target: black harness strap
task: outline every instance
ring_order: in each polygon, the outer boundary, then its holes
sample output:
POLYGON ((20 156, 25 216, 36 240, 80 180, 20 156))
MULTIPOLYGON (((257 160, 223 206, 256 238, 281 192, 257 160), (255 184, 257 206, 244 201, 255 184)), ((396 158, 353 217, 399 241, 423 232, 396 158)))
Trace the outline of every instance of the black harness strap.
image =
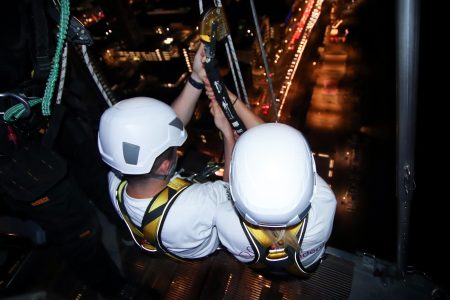
POLYGON ((126 181, 125 180, 120 183, 117 189, 116 196, 121 213, 132 234, 135 241, 143 249, 153 253, 165 254, 173 258, 186 261, 190 259, 180 257, 170 252, 163 244, 161 238, 162 227, 170 208, 178 197, 187 187, 191 185, 191 182, 180 178, 175 178, 160 192, 152 198, 147 207, 142 222, 141 226, 135 225, 131 220, 124 204, 123 197, 126 185, 126 181))
POLYGON ((34 31, 33 40, 31 44, 31 48, 33 52, 34 57, 33 61, 34 71, 34 75, 36 79, 41 80, 45 80, 48 78, 51 67, 51 62, 49 50, 50 49, 48 31, 48 26, 47 19, 45 13, 44 5, 43 1, 39 0, 30 0, 31 7, 32 17, 34 25, 33 26, 34 31))
MULTIPOLYGON (((289 245, 279 248, 273 246, 271 238, 267 236, 263 228, 250 225, 243 220, 241 224, 254 252, 254 259, 247 263, 250 267, 256 270, 260 270, 272 274, 279 274, 281 275, 290 274, 301 277, 308 277, 311 272, 309 268, 308 269, 304 267, 298 257, 300 249, 296 251, 289 245)), ((308 219, 307 215, 300 223, 290 229, 286 229, 297 236, 299 246, 301 246, 306 230, 308 219)))

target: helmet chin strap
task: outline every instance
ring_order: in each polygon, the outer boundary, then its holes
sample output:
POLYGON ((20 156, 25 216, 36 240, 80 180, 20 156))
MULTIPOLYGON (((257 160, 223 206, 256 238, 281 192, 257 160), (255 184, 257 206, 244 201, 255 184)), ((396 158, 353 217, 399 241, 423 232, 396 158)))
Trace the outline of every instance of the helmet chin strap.
POLYGON ((159 179, 163 180, 168 181, 175 175, 176 171, 177 160, 175 158, 172 162, 167 175, 158 174, 150 172, 145 176, 152 178, 159 179))

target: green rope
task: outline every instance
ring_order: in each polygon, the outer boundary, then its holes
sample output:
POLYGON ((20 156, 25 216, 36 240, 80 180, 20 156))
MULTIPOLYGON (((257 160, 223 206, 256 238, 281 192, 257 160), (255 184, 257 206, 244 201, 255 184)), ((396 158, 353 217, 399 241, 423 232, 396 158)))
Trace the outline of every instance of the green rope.
MULTIPOLYGON (((60 19, 59 30, 57 34, 57 44, 51 70, 47 82, 43 98, 34 99, 29 101, 30 107, 42 102, 42 114, 45 116, 49 116, 51 114, 50 109, 51 100, 53 96, 54 88, 58 75, 60 66, 61 54, 64 44, 67 33, 68 26, 70 14, 70 5, 69 0, 62 0, 61 5, 60 19)), ((20 103, 15 105, 6 111, 4 115, 4 120, 8 122, 12 122, 20 118, 25 111, 24 104, 20 103)))

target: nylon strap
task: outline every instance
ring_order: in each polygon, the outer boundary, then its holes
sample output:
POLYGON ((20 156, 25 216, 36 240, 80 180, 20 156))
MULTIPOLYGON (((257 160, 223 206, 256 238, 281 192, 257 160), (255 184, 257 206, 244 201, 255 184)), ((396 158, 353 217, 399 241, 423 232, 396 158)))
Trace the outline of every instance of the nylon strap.
POLYGON ((165 248, 161 240, 162 225, 171 206, 184 189, 191 185, 191 182, 181 178, 174 178, 162 191, 155 196, 153 198, 148 205, 140 227, 136 226, 131 220, 123 202, 123 194, 127 183, 125 180, 120 183, 117 189, 116 198, 118 202, 121 213, 127 225, 132 233, 136 243, 145 250, 156 253, 163 253, 173 258, 181 260, 187 260, 171 253, 165 248))
MULTIPOLYGON (((299 250, 295 251, 292 247, 288 245, 284 247, 277 247, 269 236, 266 230, 260 227, 254 226, 243 221, 242 220, 242 225, 248 238, 250 240, 255 256, 254 260, 248 263, 253 269, 283 269, 291 274, 302 277, 306 277, 311 274, 304 268, 299 259, 297 259, 299 250)), ((306 216, 300 223, 286 230, 288 232, 294 236, 296 236, 300 246, 301 246, 306 229, 308 217, 306 216)))

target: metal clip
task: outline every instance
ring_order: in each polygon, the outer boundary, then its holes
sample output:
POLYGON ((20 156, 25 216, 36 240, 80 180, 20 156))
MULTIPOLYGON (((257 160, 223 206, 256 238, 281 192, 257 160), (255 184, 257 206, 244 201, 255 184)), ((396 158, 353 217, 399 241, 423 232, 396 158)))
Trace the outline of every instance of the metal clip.
MULTIPOLYGON (((93 43, 93 39, 89 32, 77 18, 73 16, 70 16, 68 26, 67 37, 68 41, 73 44, 80 45, 84 45, 91 46, 93 43)), ((60 10, 57 6, 49 10, 49 14, 54 20, 58 22, 60 17, 60 10)))

